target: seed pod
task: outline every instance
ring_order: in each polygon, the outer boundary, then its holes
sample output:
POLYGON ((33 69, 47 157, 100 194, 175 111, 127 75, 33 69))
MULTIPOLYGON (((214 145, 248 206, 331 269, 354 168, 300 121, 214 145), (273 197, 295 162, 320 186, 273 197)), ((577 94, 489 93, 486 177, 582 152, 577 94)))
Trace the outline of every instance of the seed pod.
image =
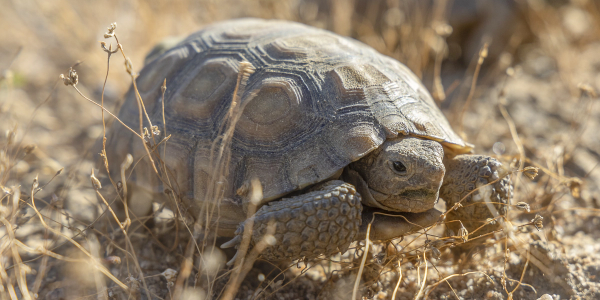
POLYGON ((92 168, 90 178, 93 186, 95 190, 98 190, 102 188, 100 181, 96 178, 94 174, 94 170, 92 168))
POLYGON ((537 175, 538 175, 538 171, 539 169, 535 167, 528 166, 523 169, 523 174, 529 178, 530 180, 534 180, 537 175))
POLYGON ((530 212, 530 208, 529 204, 528 204, 524 202, 518 202, 515 207, 519 210, 522 211, 530 212))
POLYGON ((461 228, 459 230, 459 236, 462 240, 463 242, 467 242, 468 240, 468 236, 469 234, 467 229, 461 224, 461 228))
POLYGON ((543 217, 538 214, 536 214, 534 218, 534 219, 531 220, 531 224, 532 224, 537 228, 535 229, 539 230, 543 229, 543 217))

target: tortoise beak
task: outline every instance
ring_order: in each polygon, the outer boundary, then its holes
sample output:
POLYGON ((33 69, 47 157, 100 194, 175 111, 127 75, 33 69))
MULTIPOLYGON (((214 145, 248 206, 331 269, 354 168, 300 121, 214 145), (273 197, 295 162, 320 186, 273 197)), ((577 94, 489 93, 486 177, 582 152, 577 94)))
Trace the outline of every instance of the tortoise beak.
POLYGON ((346 168, 342 175, 342 180, 354 185, 361 197, 363 205, 362 222, 357 239, 365 239, 367 234, 368 224, 372 224, 368 235, 370 240, 386 240, 396 238, 407 235, 434 224, 442 213, 434 208, 419 213, 403 212, 394 212, 389 208, 382 205, 376 200, 372 193, 378 193, 370 189, 360 175, 356 171, 346 168))
MULTIPOLYGON (((355 186, 357 192, 361 195, 362 203, 367 206, 378 208, 390 212, 414 212, 413 208, 419 201, 422 202, 431 203, 431 209, 439 199, 439 192, 432 193, 431 190, 425 189, 418 189, 405 191, 398 195, 389 195, 381 193, 368 187, 366 181, 361 177, 359 173, 347 167, 342 174, 342 180, 355 186), (413 206, 408 206, 405 204, 413 204, 413 206)), ((420 210, 419 212, 426 212, 429 210, 420 210)))

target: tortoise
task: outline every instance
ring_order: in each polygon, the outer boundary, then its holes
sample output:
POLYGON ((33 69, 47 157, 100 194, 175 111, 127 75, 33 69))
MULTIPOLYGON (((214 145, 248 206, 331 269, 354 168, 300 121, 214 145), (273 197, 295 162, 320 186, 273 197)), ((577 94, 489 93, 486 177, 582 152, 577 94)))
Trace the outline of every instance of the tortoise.
MULTIPOLYGON (((116 121, 109 131, 106 148, 112 176, 122 180, 120 168, 128 153, 133 155, 134 161, 145 157, 145 163, 138 163, 127 179, 129 207, 139 215, 148 214, 149 202, 174 192, 181 200, 179 209, 196 217, 206 203, 218 205, 211 218, 216 236, 234 238, 221 246, 230 247, 240 244, 245 224, 253 220, 252 243, 257 243, 269 233, 271 246, 262 253, 265 258, 275 260, 308 258, 345 251, 351 242, 366 238, 368 225, 370 240, 387 240, 411 233, 437 222, 441 213, 434 207, 440 198, 452 205, 466 196, 466 201, 494 203, 491 212, 488 205, 471 205, 452 213, 468 228, 481 225, 487 218, 504 214, 511 187, 504 166, 494 158, 471 154, 473 147, 458 136, 418 78, 404 65, 360 42, 328 31, 289 21, 253 19, 239 19, 213 24, 189 36, 174 46, 153 51, 137 79, 137 87, 150 120, 161 130, 166 125, 167 142, 161 142, 156 152, 165 155, 154 165, 169 174, 169 179, 157 176, 149 162, 144 144, 133 133, 116 121), (219 178, 215 178, 214 168, 215 142, 223 141, 223 128, 233 120, 228 113, 235 99, 239 111, 230 138, 228 163, 219 178), (261 184, 262 195, 256 203, 257 212, 249 219, 250 184, 254 179, 261 184), (239 71, 250 63, 254 71, 236 93, 239 71), (469 193, 484 185, 487 192, 469 193), (168 86, 164 95, 161 86, 165 78, 168 86), (210 200, 208 190, 216 185, 210 200)), ((131 88, 118 115, 130 128, 140 129, 140 114, 135 93, 131 88)), ((144 116, 143 127, 151 126, 144 116)))

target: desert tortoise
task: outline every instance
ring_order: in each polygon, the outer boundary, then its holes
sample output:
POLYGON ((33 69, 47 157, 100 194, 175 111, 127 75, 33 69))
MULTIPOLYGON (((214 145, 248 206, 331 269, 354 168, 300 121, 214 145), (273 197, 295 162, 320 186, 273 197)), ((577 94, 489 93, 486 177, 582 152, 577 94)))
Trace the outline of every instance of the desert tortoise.
MULTIPOLYGON (((169 178, 157 176, 148 162, 137 164, 127 182, 131 186, 130 207, 139 212, 148 200, 172 192, 182 199, 179 210, 197 215, 206 203, 215 203, 216 209, 203 213, 200 218, 211 218, 219 236, 235 237, 224 246, 239 244, 248 209, 250 180, 257 179, 262 187, 262 194, 254 220, 253 242, 257 242, 269 229, 274 230, 275 244, 263 253, 268 259, 307 258, 344 251, 352 241, 364 238, 367 224, 373 222, 369 238, 381 240, 398 237, 435 223, 441 213, 433 208, 439 198, 455 203, 477 187, 490 183, 486 201, 495 203, 496 215, 506 212, 505 204, 511 188, 507 178, 502 179, 501 164, 493 158, 467 154, 473 149, 455 133, 418 78, 404 65, 355 40, 295 22, 254 19, 243 19, 217 23, 193 34, 173 47, 148 59, 136 83, 152 123, 163 129, 163 105, 169 140, 157 147, 163 161, 155 160, 155 167, 168 173, 169 178), (222 137, 222 131, 234 94, 241 61, 250 62, 255 69, 239 97, 240 114, 231 138, 229 163, 218 178, 214 178, 214 142, 222 137), (216 184, 215 198, 207 199, 207 191, 216 184), (163 100, 161 86, 165 77, 168 87, 163 100), (373 215, 377 211, 404 216, 373 215)), ((147 155, 143 142, 116 121, 108 135, 107 148, 112 176, 119 178, 121 163, 129 152, 136 162, 147 155)), ((140 114, 134 92, 130 90, 118 116, 133 129, 139 129, 140 114)), ((485 204, 465 208, 466 223, 473 220, 479 227, 486 218, 494 216, 485 204)))

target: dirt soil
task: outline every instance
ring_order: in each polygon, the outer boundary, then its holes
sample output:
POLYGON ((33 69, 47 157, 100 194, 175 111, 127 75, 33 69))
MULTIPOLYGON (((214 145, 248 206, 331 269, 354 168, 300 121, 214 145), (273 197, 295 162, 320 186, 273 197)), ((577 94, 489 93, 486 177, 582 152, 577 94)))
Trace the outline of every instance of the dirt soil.
POLYGON ((316 261, 277 265, 259 259, 235 292, 235 299, 351 299, 363 257, 367 258, 355 291, 364 299, 565 299, 600 299, 600 43, 600 3, 592 0, 495 0, 415 1, 364 0, 154 1, 2 1, 0 5, 0 106, 0 187, 2 191, 0 210, 0 299, 216 299, 222 297, 230 284, 231 270, 223 264, 232 254, 213 247, 193 248, 202 237, 194 234, 194 220, 175 220, 173 212, 156 204, 153 220, 132 225, 125 236, 116 223, 107 221, 108 209, 98 198, 89 176, 100 156, 94 147, 103 132, 101 109, 86 97, 115 112, 131 82, 120 51, 112 55, 107 77, 107 56, 97 41, 116 42, 103 36, 108 25, 116 21, 118 38, 135 71, 142 68, 146 53, 167 37, 188 35, 208 23, 246 16, 295 20, 353 37, 406 64, 425 82, 456 131, 476 147, 475 152, 496 157, 512 170, 511 179, 516 188, 507 217, 494 221, 498 229, 464 244, 459 237, 447 238, 442 223, 424 234, 419 233, 383 243, 370 244, 365 255, 365 241, 357 243, 346 253, 316 261), (78 91, 58 78, 77 63, 78 91))

